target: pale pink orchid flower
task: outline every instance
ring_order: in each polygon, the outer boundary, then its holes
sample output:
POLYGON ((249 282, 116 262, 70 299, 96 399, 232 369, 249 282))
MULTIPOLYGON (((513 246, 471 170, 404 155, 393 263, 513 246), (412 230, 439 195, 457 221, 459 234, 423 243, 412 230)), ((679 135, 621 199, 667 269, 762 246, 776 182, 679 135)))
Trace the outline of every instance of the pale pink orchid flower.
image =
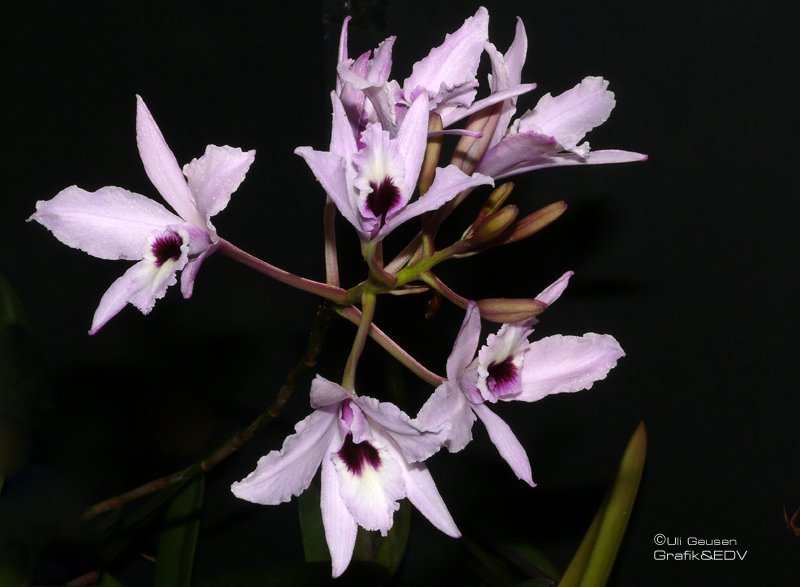
POLYGON ((410 201, 416 188, 426 148, 429 111, 427 95, 421 94, 415 99, 394 136, 378 123, 369 123, 361 135, 360 144, 356 142, 341 99, 332 91, 333 115, 330 151, 318 151, 308 147, 299 147, 294 151, 304 159, 343 217, 355 227, 363 241, 380 241, 399 225, 426 212, 435 210, 454 198, 462 191, 480 185, 493 185, 493 179, 480 174, 468 175, 453 165, 437 169, 432 184, 426 193, 413 202, 410 201))
POLYGON ((118 187, 106 186, 92 193, 71 185, 49 200, 36 202, 36 212, 29 218, 48 228, 59 241, 99 258, 138 261, 110 286, 103 296, 95 313, 89 333, 94 334, 129 303, 145 314, 149 313, 157 300, 163 297, 168 287, 177 283, 176 273, 181 270, 181 290, 185 299, 191 297, 195 278, 202 263, 215 249, 219 239, 210 218, 225 209, 233 192, 239 187, 254 159, 255 152, 227 146, 207 146, 204 155, 191 161, 181 169, 143 100, 137 95, 136 137, 139 152, 147 176, 174 212, 148 197, 118 187))
POLYGON ((441 433, 423 430, 395 405, 348 393, 342 386, 317 376, 311 386, 311 404, 315 411, 295 426, 295 433, 286 438, 281 449, 269 453, 260 459, 255 470, 242 480, 232 485, 232 491, 237 497, 259 504, 274 505, 288 501, 308 488, 317 470, 321 468, 321 509, 324 531, 332 563, 332 574, 336 578, 345 571, 352 557, 358 527, 380 532, 385 536, 393 524, 394 513, 399 507, 398 501, 406 497, 434 526, 449 536, 459 537, 460 533, 445 505, 427 468, 422 462, 438 450, 442 442, 441 433))
MULTIPOLYGON (((603 379, 624 354, 618 342, 612 336, 590 333, 579 336, 551 336, 532 342, 528 340, 536 320, 503 325, 497 333, 490 335, 476 356, 481 330, 479 310, 476 304, 471 302, 447 363, 447 380, 439 386, 421 409, 415 421, 419 426, 435 428, 447 422, 445 445, 451 453, 461 451, 472 439, 472 426, 477 417, 483 422, 491 441, 519 479, 534 487, 530 463, 525 450, 506 422, 493 412, 486 404, 501 401, 537 401, 548 395, 589 389, 595 381, 603 379)), ((564 290, 572 273, 568 272, 538 295, 537 299, 551 305, 564 290)))
POLYGON ((486 98, 476 101, 478 84, 477 71, 481 56, 488 41, 489 12, 481 6, 472 17, 467 18, 460 28, 446 36, 442 44, 432 49, 427 56, 413 65, 411 75, 401 83, 389 79, 392 65, 392 50, 396 37, 389 37, 372 52, 367 51, 354 60, 348 57, 348 18, 344 21, 340 38, 337 73, 337 93, 340 97, 351 124, 353 133, 357 137, 368 122, 380 122, 384 129, 393 134, 405 115, 407 110, 419 95, 427 95, 429 110, 440 115, 445 128, 490 105, 533 90, 536 84, 513 84, 493 92, 486 98))

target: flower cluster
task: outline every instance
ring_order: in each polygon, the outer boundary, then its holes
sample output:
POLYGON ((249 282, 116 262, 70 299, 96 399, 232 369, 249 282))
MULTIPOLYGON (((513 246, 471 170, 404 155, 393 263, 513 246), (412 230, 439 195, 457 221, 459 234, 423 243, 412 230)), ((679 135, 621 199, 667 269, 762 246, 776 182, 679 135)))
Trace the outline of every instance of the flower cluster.
POLYGON ((435 246, 438 227, 471 191, 517 174, 546 167, 642 161, 645 155, 623 150, 592 150, 583 137, 608 118, 616 102, 603 77, 588 77, 559 96, 544 95, 533 108, 516 117, 517 99, 537 86, 521 82, 528 41, 520 19, 512 45, 502 54, 488 39, 488 10, 481 8, 418 63, 401 83, 391 77, 394 36, 355 58, 349 56, 347 19, 341 29, 336 88, 331 94, 332 128, 328 151, 302 146, 294 151, 303 158, 326 193, 326 283, 316 282, 272 266, 219 237, 209 219, 224 209, 254 160, 254 151, 212 146, 181 170, 141 97, 137 99, 136 139, 147 176, 174 212, 151 199, 113 186, 91 193, 72 185, 48 201, 40 201, 31 219, 43 224, 62 242, 99 258, 137 261, 104 293, 89 331, 93 335, 129 302, 146 314, 181 272, 181 292, 188 299, 201 264, 215 250, 279 281, 325 298, 334 310, 359 327, 340 384, 317 375, 309 390, 313 412, 299 423, 280 449, 263 456, 252 473, 231 487, 235 496, 260 504, 279 504, 304 492, 321 469, 321 513, 335 577, 345 571, 352 557, 358 527, 388 533, 400 500, 406 498, 436 527, 453 538, 461 535, 424 462, 443 447, 453 453, 464 449, 472 439, 472 425, 479 418, 499 453, 520 480, 534 486, 529 457, 510 428, 489 406, 499 401, 533 402, 551 394, 584 390, 605 377, 625 353, 610 335, 556 336, 530 341, 539 314, 561 297, 573 273, 568 272, 534 298, 473 300, 452 290, 432 271, 440 263, 527 238, 559 217, 566 206, 559 201, 518 220, 519 208, 506 204, 512 185, 497 185, 461 239, 444 248, 435 246), (464 309, 466 315, 446 364, 446 378, 429 371, 372 322, 377 300, 381 294, 429 292, 464 309), (371 337, 435 390, 414 418, 396 406, 356 392, 356 369, 366 340, 371 337), (335 210, 357 231, 368 270, 367 279, 345 290, 340 284, 333 221, 335 210), (386 263, 383 241, 400 225, 422 216, 419 234, 386 263), (479 98, 477 69, 485 53, 491 68, 486 97, 479 98), (482 319, 503 324, 481 346, 482 319), (446 137, 457 141, 447 164, 440 165, 446 137))

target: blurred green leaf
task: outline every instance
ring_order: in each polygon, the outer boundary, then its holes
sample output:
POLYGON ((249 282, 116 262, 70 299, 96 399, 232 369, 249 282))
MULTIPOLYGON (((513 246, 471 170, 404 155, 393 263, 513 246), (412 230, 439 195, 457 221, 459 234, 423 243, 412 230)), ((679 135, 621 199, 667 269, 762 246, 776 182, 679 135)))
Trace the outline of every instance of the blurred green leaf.
POLYGON ((408 541, 411 524, 411 508, 407 499, 400 502, 400 507, 394 517, 394 522, 386 537, 382 537, 378 534, 374 534, 377 538, 377 547, 374 561, 386 568, 391 575, 394 575, 403 559, 408 541))
POLYGON ((601 587, 605 585, 610 574, 635 501, 645 464, 647 437, 643 421, 631 437, 619 466, 615 481, 597 513, 580 546, 563 577, 560 586, 601 587))
POLYGON ((88 526, 104 560, 108 562, 118 556, 136 540, 173 496, 183 488, 188 482, 176 484, 161 490, 146 498, 140 499, 100 515, 89 522, 88 526))
POLYGON ((189 587, 195 555, 204 493, 204 476, 200 475, 190 481, 177 493, 168 506, 164 522, 165 526, 160 535, 156 557, 155 580, 155 587, 189 587))
POLYGON ((24 466, 28 459, 30 440, 30 430, 34 414, 45 405, 42 394, 41 379, 38 372, 39 360, 27 325, 27 321, 19 298, 6 279, 0 276, 0 476, 9 477, 24 466))
POLYGON ((530 579, 513 586, 516 587, 552 587, 557 584, 549 579, 530 579))
POLYGON ((102 578, 98 584, 98 587, 125 587, 123 583, 107 572, 103 572, 102 578))
POLYGON ((305 562, 316 562, 329 561, 330 557, 325 538, 320 506, 320 491, 313 482, 298 498, 298 506, 301 532, 305 562))
POLYGON ((471 539, 466 536, 462 538, 462 543, 470 552, 474 558, 474 564, 476 572, 480 578, 482 583, 489 587, 512 587, 518 584, 522 577, 502 559, 487 549, 481 546, 471 539))
POLYGON ((0 274, 0 330, 14 324, 20 324, 27 327, 27 319, 20 300, 18 296, 7 280, 0 274))
POLYGON ((382 566, 364 561, 352 561, 346 572, 334 581, 331 577, 330 562, 307 563, 258 568, 242 570, 201 583, 198 587, 317 587, 321 585, 333 584, 337 587, 380 587, 389 584, 391 578, 382 566))
POLYGON ((544 581, 544 585, 555 585, 561 577, 561 573, 547 558, 543 553, 529 544, 520 542, 504 542, 497 547, 498 552, 508 561, 533 580, 540 581, 544 581))
POLYGON ((0 542, 0 584, 4 587, 21 587, 27 584, 31 569, 32 563, 30 552, 24 543, 20 541, 9 541, 7 542, 0 542))

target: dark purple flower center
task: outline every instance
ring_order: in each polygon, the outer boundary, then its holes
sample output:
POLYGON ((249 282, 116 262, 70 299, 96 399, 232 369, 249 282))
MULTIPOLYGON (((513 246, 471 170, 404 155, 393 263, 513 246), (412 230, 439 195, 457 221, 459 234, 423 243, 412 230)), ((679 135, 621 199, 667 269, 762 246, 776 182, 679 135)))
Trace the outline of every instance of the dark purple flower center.
POLYGON ((357 444, 353 442, 352 434, 347 434, 342 448, 339 450, 338 455, 346 465, 349 472, 354 475, 360 476, 366 464, 377 470, 381 464, 381 458, 376 448, 366 441, 357 444))
POLYGON ((387 213, 400 201, 400 194, 399 190, 394 183, 391 177, 386 177, 379 182, 381 183, 370 182, 369 186, 373 190, 367 197, 367 206, 374 216, 381 219, 381 227, 385 224, 387 213))
POLYGON ((492 393, 499 396, 505 395, 511 391, 510 387, 514 384, 517 378, 518 370, 513 361, 513 356, 509 356, 503 361, 499 363, 493 363, 488 368, 487 386, 492 393))
POLYGON ((151 246, 151 250, 155 258, 156 267, 160 267, 168 260, 178 260, 181 255, 181 246, 183 243, 182 238, 177 234, 173 232, 168 233, 157 236, 151 246))

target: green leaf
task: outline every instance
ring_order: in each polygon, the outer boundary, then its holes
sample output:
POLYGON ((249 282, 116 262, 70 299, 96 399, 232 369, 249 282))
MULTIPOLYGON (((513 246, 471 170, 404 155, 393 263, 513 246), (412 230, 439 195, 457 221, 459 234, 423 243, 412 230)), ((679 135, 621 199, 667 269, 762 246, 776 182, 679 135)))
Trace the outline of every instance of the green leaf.
POLYGON ((189 587, 190 583, 200 522, 199 516, 202 508, 204 488, 204 476, 200 475, 189 482, 178 492, 168 506, 165 518, 165 527, 162 531, 159 539, 156 558, 155 579, 155 587, 189 587))
POLYGON ((469 538, 465 536, 462 539, 462 544, 468 549, 475 559, 474 564, 476 568, 476 572, 481 580, 481 584, 491 587, 510 587, 514 586, 519 582, 521 578, 517 572, 509 566, 507 562, 503 560, 488 550, 484 548, 469 538))
POLYGON ((394 522, 392 527, 385 538, 378 536, 378 542, 374 561, 381 565, 389 571, 390 575, 394 575, 403 559, 408 541, 411 523, 411 508, 408 500, 404 500, 400 503, 400 507, 394 517, 394 522))
POLYGON ((543 553, 529 544, 521 542, 506 542, 499 545, 497 549, 503 556, 508 561, 534 580, 543 581, 548 585, 553 585, 557 583, 561 576, 560 572, 547 558, 543 553))
POLYGON ((606 584, 611 571, 634 504, 643 472, 646 454, 647 436, 643 421, 637 428, 630 440, 620 463, 615 481, 597 513, 578 550, 572 560, 560 583, 560 587, 601 587, 606 584))
POLYGON ((17 586, 21 587, 27 584, 32 565, 31 555, 28 549, 24 543, 20 541, 10 541, 6 542, 0 542, 0 585, 5 586, 17 586))
POLYGON ((314 562, 331 561, 325 538, 320 506, 320 493, 315 484, 311 484, 298 498, 298 506, 302 541, 305 561, 310 563, 314 562))
POLYGON ((389 584, 390 578, 383 567, 374 563, 359 561, 352 561, 346 572, 334 581, 331 577, 331 567, 329 562, 280 565, 241 570, 203 582, 197 587, 317 587, 321 585, 335 585, 335 587, 380 587, 389 584))
POLYGON ((14 324, 20 324, 27 327, 27 319, 18 296, 7 280, 0 274, 0 330, 14 324))
POLYGON ((124 506, 99 515, 89 522, 89 527, 105 561, 110 561, 120 554, 137 539, 159 512, 189 481, 185 481, 161 490, 146 498, 129 503, 124 506))
POLYGON ((103 572, 102 577, 97 587, 125 587, 123 583, 107 572, 103 572))

